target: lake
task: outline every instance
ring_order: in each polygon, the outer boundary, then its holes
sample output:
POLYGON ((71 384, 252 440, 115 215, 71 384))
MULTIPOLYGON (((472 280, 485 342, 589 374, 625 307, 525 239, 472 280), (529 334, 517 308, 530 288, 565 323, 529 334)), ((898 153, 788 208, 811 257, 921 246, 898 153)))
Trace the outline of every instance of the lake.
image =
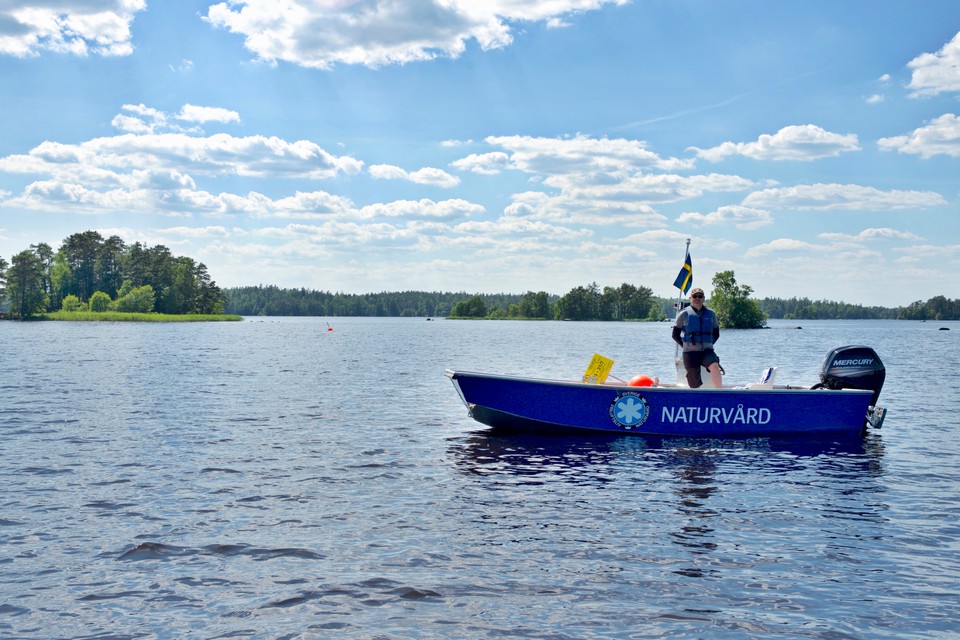
POLYGON ((669 379, 674 351, 669 324, 482 321, 356 318, 248 318, 244 322, 200 324, 0 322, 0 638, 761 638, 949 638, 960 631, 960 392, 960 322, 771 321, 769 330, 723 331, 717 348, 730 383, 752 382, 766 366, 778 366, 777 383, 814 384, 827 351, 847 343, 873 346, 888 369, 881 403, 889 409, 884 427, 855 442, 620 438, 542 438, 496 435, 469 418, 444 368, 578 379, 594 352, 615 359, 612 375, 626 380, 637 372, 669 379))

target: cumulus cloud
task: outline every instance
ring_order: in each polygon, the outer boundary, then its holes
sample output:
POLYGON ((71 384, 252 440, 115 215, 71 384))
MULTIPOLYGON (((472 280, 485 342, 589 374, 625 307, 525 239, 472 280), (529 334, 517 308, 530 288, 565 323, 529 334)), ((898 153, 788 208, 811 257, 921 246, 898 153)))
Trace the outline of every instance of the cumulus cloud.
POLYGON ((692 224, 696 226, 705 225, 731 225, 742 230, 752 230, 773 224, 773 219, 769 212, 764 210, 735 205, 721 206, 715 211, 705 215, 697 213, 683 213, 678 218, 678 222, 682 224, 692 224))
POLYGON ((576 193, 563 193, 556 195, 533 191, 512 195, 513 202, 505 209, 505 216, 567 225, 598 226, 614 225, 627 228, 642 227, 666 227, 666 217, 656 211, 647 203, 625 200, 613 200, 588 196, 576 193))
POLYGON ((482 206, 460 199, 453 199, 439 202, 435 202, 429 199, 422 199, 418 201, 408 200, 401 200, 388 203, 379 203, 363 207, 359 213, 359 217, 367 219, 372 218, 403 218, 409 220, 417 219, 436 220, 451 220, 469 217, 484 211, 482 206))
POLYGON ((397 166, 382 164, 369 166, 368 172, 376 179, 393 180, 405 180, 418 184, 449 188, 456 186, 460 183, 460 179, 440 169, 429 167, 422 168, 413 172, 409 172, 397 166))
POLYGON ((781 188, 774 188, 753 192, 746 197, 742 204, 746 206, 770 210, 781 209, 827 211, 889 211, 932 207, 946 204, 946 200, 939 193, 923 191, 902 191, 898 190, 882 191, 871 187, 849 184, 812 184, 781 188))
POLYGON ((960 33, 957 33, 938 53, 925 53, 911 60, 907 65, 912 71, 912 76, 908 88, 912 90, 912 97, 933 96, 941 93, 960 91, 960 33))
POLYGON ((639 140, 598 138, 580 134, 572 137, 550 138, 526 136, 490 136, 485 142, 504 150, 470 155, 450 164, 457 169, 490 175, 509 170, 529 174, 532 182, 541 183, 545 190, 514 194, 505 212, 508 216, 561 224, 636 227, 663 227, 667 218, 655 210, 653 205, 695 198, 707 192, 746 191, 754 186, 752 181, 735 176, 716 174, 684 176, 671 171, 691 169, 694 161, 686 159, 663 158, 646 148, 646 144, 639 140))
POLYGON ((239 123, 240 119, 239 114, 234 111, 217 107, 208 107, 185 104, 176 118, 181 121, 202 123, 207 122, 232 123, 233 122, 239 123))
MULTIPOLYGON (((10 194, 3 198, 3 206, 39 210, 58 210, 68 206, 72 212, 152 211, 165 215, 229 215, 242 214, 258 217, 311 217, 356 212, 349 202, 321 191, 274 200, 260 194, 213 193, 197 187, 200 179, 214 180, 224 175, 261 179, 326 180, 361 173, 364 163, 351 157, 332 154, 319 145, 307 140, 288 141, 277 137, 259 136, 205 135, 181 131, 171 121, 181 119, 208 122, 238 122, 237 113, 224 109, 186 105, 176 117, 142 105, 125 105, 113 122, 123 133, 70 144, 46 141, 23 154, 0 157, 0 171, 35 177, 18 196, 10 194)), ((432 171, 412 173, 413 179, 441 181, 432 171)))
POLYGON ((759 257, 774 254, 782 254, 788 252, 793 252, 806 254, 827 251, 828 247, 794 239, 784 238, 779 238, 770 242, 750 248, 744 253, 748 257, 759 257))
POLYGON ((504 48, 513 42, 513 25, 525 22, 543 22, 552 27, 564 25, 562 17, 578 12, 600 9, 606 5, 624 5, 628 0, 425 0, 404 3, 390 0, 289 0, 281 4, 270 0, 232 0, 210 6, 204 19, 213 25, 244 37, 245 46, 261 60, 269 63, 286 62, 305 67, 325 69, 335 64, 356 64, 374 67, 435 59, 439 57, 458 58, 470 42, 475 42, 484 50, 504 48))
POLYGON ((575 173, 615 173, 632 172, 640 169, 681 170, 693 168, 693 160, 670 158, 662 158, 647 149, 645 143, 639 140, 596 138, 580 134, 569 138, 547 138, 524 136, 492 136, 485 139, 488 144, 506 149, 509 153, 511 165, 515 168, 529 173, 552 174, 575 173))
POLYGON ((860 242, 881 239, 906 240, 918 240, 921 238, 915 234, 890 228, 869 228, 855 235, 836 233, 821 233, 818 237, 828 240, 839 241, 860 242))
POLYGON ((103 56, 125 56, 132 53, 131 24, 136 14, 146 9, 146 0, 95 0, 52 2, 48 1, 30 2, 13 0, 0 3, 0 54, 22 57, 36 56, 44 51, 81 56, 92 54, 103 56))
POLYGON ((839 134, 827 131, 815 124, 786 126, 774 134, 763 134, 754 142, 725 142, 715 147, 707 149, 692 148, 698 157, 711 162, 718 162, 732 156, 742 155, 757 160, 792 160, 809 161, 829 157, 836 157, 843 153, 861 150, 856 134, 839 134))
POLYGON ((89 179, 125 183, 130 175, 142 170, 164 173, 175 171, 183 174, 216 175, 226 172, 240 176, 257 177, 327 179, 343 175, 354 175, 362 169, 363 163, 348 156, 335 156, 310 140, 287 141, 276 137, 254 136, 237 137, 225 134, 198 136, 181 133, 147 133, 129 133, 93 139, 76 144, 44 142, 25 154, 0 158, 0 170, 15 173, 45 173, 58 177, 82 174, 89 179))
POLYGON ((878 139, 878 145, 881 150, 918 155, 925 159, 938 155, 946 155, 954 157, 960 157, 960 118, 953 114, 948 113, 936 118, 926 125, 915 130, 911 134, 878 139))
POLYGON ((481 154, 471 154, 465 158, 459 159, 451 163, 451 166, 459 170, 471 172, 484 175, 495 175, 507 169, 511 168, 509 155, 503 152, 492 152, 481 154))

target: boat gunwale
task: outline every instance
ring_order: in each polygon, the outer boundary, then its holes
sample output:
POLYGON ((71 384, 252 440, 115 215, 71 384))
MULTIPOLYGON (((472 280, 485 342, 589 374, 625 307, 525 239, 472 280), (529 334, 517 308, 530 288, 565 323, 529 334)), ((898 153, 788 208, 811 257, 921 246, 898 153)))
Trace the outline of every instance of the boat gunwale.
POLYGON ((837 389, 813 388, 805 386, 785 385, 775 385, 771 387, 755 386, 726 386, 721 388, 703 387, 692 389, 688 387, 670 383, 651 386, 632 386, 624 382, 598 384, 569 379, 556 379, 529 377, 517 375, 486 373, 445 369, 445 375, 453 381, 457 381, 458 376, 462 376, 540 384, 554 386, 611 390, 618 389, 658 393, 669 392, 692 393, 690 392, 729 393, 757 392, 769 394, 778 392, 792 394, 804 392, 811 393, 829 391, 833 393, 840 392, 851 394, 872 394, 872 390, 847 388, 837 389))

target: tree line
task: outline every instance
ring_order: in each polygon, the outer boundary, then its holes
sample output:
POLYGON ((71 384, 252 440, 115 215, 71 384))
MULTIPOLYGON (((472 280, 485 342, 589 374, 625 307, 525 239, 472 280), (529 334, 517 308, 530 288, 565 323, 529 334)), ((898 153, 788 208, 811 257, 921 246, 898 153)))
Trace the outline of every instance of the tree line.
POLYGON ((673 302, 652 295, 651 289, 625 283, 617 287, 601 287, 593 283, 574 288, 565 296, 529 291, 523 294, 478 294, 413 291, 354 294, 260 285, 224 289, 225 300, 224 313, 252 316, 363 316, 386 317, 432 317, 603 320, 664 319, 673 302))
POLYGON ((759 305, 770 318, 787 319, 886 319, 909 320, 960 320, 960 300, 952 300, 942 296, 937 296, 926 301, 916 301, 907 306, 891 308, 876 306, 865 306, 825 300, 812 301, 808 298, 793 298, 789 299, 769 298, 759 300, 759 305))
POLYGON ((505 307, 490 307, 478 294, 453 306, 450 316, 456 318, 515 318, 538 319, 591 320, 611 321, 623 320, 658 319, 661 309, 657 299, 650 288, 623 283, 618 287, 607 286, 602 289, 594 282, 586 286, 576 286, 563 296, 551 298, 546 292, 527 292, 505 307))
MULTIPOLYGON (((617 287, 602 287, 592 284, 573 288, 563 296, 531 291, 521 294, 478 294, 413 291, 353 294, 259 285, 224 289, 227 301, 223 310, 227 313, 250 316, 348 316, 492 318, 596 320, 662 320, 674 317, 676 299, 653 296, 649 288, 625 283, 617 287)), ((717 311, 726 326, 763 326, 764 319, 871 319, 960 320, 960 302, 939 297, 898 308, 868 307, 824 300, 813 301, 806 298, 781 299, 777 298, 752 299, 752 288, 737 283, 733 270, 716 274, 708 304, 717 311)))
POLYGON ((55 252, 47 243, 39 243, 13 256, 10 262, 0 257, 0 310, 6 308, 6 316, 17 319, 29 318, 39 314, 61 310, 156 312, 171 314, 222 314, 226 296, 212 279, 205 265, 186 256, 176 256, 164 245, 148 246, 139 242, 129 245, 117 236, 104 237, 94 230, 69 235, 55 252))
MULTIPOLYGON (((300 288, 282 288, 272 285, 258 285, 223 289, 226 300, 224 313, 251 316, 344 316, 377 317, 443 317, 451 315, 454 306, 470 296, 464 292, 439 292, 411 291, 358 294, 338 293, 300 288)), ((504 294, 485 294, 480 297, 489 308, 506 307, 519 299, 520 295, 504 294)))

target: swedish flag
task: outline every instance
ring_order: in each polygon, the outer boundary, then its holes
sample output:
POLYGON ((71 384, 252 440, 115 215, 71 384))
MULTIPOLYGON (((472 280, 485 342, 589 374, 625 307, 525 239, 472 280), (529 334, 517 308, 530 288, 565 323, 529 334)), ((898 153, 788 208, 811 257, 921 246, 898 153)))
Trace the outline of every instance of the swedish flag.
POLYGON ((674 286, 680 289, 685 295, 690 289, 693 282, 692 267, 692 263, 689 251, 687 251, 684 263, 674 283, 674 286))

